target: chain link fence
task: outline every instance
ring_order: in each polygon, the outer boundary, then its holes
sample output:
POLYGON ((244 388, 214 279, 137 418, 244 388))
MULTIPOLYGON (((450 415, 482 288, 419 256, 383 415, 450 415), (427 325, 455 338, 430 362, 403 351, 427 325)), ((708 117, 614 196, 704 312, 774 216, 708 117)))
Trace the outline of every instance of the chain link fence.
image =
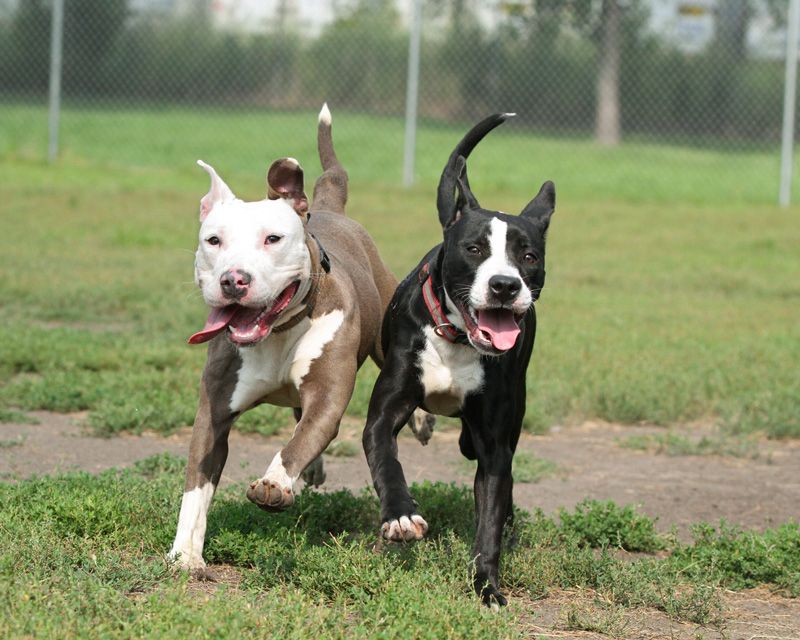
MULTIPOLYGON (((750 150, 774 158, 777 178, 784 84, 788 0, 427 0, 422 14, 418 114, 425 126, 470 122, 492 111, 517 111, 516 128, 535 134, 584 139, 610 148, 629 141, 716 149, 724 153, 750 150)), ((406 110, 410 28, 414 16, 412 0, 64 0, 61 100, 64 111, 91 112, 104 119, 131 112, 156 113, 164 109, 233 111, 262 110, 285 112, 318 109, 323 100, 344 111, 401 120, 406 110)), ((0 112, 4 121, 0 152, 3 156, 40 156, 47 150, 42 131, 50 79, 53 0, 0 0, 0 112)), ((62 150, 86 132, 63 126, 62 150)), ((129 154, 149 146, 149 139, 128 139, 129 154)), ((387 179, 399 179, 402 149, 398 140, 397 165, 388 170, 387 179)), ((775 193, 764 193, 764 201, 774 201, 775 193)))

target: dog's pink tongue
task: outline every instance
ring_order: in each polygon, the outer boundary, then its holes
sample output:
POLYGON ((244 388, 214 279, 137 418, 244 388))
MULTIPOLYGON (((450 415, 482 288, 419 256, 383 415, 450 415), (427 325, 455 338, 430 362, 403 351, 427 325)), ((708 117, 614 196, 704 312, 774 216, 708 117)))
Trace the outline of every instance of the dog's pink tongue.
POLYGON ((496 349, 504 351, 511 349, 515 345, 517 337, 520 333, 520 329, 516 322, 512 311, 505 309, 488 309, 484 310, 478 310, 477 315, 479 329, 489 336, 492 344, 496 349))
POLYGON ((213 308, 210 313, 203 329, 191 336, 188 340, 188 344, 199 344, 210 340, 224 330, 230 322, 236 311, 236 305, 230 305, 225 307, 213 308))

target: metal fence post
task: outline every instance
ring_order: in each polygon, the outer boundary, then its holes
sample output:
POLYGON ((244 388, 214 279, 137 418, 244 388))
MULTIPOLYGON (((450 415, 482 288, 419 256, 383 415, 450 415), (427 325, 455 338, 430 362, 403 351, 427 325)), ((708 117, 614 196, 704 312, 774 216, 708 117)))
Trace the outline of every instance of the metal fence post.
POLYGON ((422 28, 422 0, 413 0, 413 12, 410 26, 409 43, 409 54, 406 104, 403 183, 405 187, 410 187, 414 182, 414 174, 419 80, 421 34, 422 28))
POLYGON ((48 158, 50 163, 54 163, 58 155, 61 90, 62 58, 64 0, 53 0, 51 27, 50 73, 49 80, 49 135, 48 158))
POLYGON ((784 97, 783 113, 779 204, 784 207, 790 205, 793 167, 794 141, 794 127, 796 103, 796 86, 798 47, 798 39, 800 35, 800 0, 790 0, 787 31, 784 97))

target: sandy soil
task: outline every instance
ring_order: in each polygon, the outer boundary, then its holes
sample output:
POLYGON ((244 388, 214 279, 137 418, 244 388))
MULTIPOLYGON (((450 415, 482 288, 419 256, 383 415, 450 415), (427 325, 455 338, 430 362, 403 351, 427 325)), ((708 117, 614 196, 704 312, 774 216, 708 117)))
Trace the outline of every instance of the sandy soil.
MULTIPOLYGON (((555 462, 559 470, 535 484, 516 484, 514 501, 524 509, 542 508, 547 514, 571 507, 586 497, 637 505, 642 512, 657 519, 657 527, 665 532, 675 526, 682 537, 687 537, 689 525, 703 520, 715 523, 721 519, 757 530, 800 519, 800 442, 759 441, 752 446, 755 457, 740 458, 717 456, 669 456, 619 447, 619 441, 631 435, 664 432, 655 427, 587 423, 580 426, 557 429, 544 436, 523 436, 518 449, 555 462)), ((725 594, 728 609, 724 632, 674 623, 658 612, 626 611, 616 616, 600 610, 591 593, 559 592, 539 602, 525 603, 522 597, 514 599, 530 616, 530 633, 546 637, 575 638, 603 637, 595 633, 567 630, 567 612, 586 612, 591 619, 610 619, 609 626, 625 638, 693 638, 701 631, 706 638, 751 638, 800 639, 800 601, 781 598, 763 590, 725 594)), ((190 435, 188 428, 168 437, 151 434, 102 438, 88 435, 80 425, 82 416, 35 412, 39 425, 0 424, 0 479, 9 480, 76 469, 96 472, 112 467, 127 465, 150 455, 167 451, 186 456, 190 435)), ((408 481, 435 480, 471 484, 471 471, 458 452, 458 432, 451 427, 438 430, 429 444, 423 447, 409 434, 400 437, 400 454, 408 481)), ((222 483, 242 485, 260 475, 288 436, 264 437, 233 432, 230 439, 230 453, 222 483)), ((327 481, 322 490, 345 488, 358 490, 370 484, 369 473, 360 449, 360 424, 345 423, 338 438, 359 444, 359 454, 352 457, 326 457, 327 481)), ((710 431, 708 427, 694 426, 682 430, 687 436, 696 437, 710 431)))

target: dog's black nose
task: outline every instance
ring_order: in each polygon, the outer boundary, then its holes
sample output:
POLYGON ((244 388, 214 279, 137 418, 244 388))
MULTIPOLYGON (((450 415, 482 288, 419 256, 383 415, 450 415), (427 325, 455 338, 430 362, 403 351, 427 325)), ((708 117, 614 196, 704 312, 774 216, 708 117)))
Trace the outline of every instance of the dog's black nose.
POLYGON ((513 300, 520 292, 522 284, 519 278, 511 276, 495 275, 490 278, 488 284, 493 295, 499 302, 504 303, 513 300))
POLYGON ((220 278, 220 286, 222 291, 227 297, 238 300, 246 295, 250 284, 252 280, 252 276, 248 272, 235 269, 224 272, 220 278))

